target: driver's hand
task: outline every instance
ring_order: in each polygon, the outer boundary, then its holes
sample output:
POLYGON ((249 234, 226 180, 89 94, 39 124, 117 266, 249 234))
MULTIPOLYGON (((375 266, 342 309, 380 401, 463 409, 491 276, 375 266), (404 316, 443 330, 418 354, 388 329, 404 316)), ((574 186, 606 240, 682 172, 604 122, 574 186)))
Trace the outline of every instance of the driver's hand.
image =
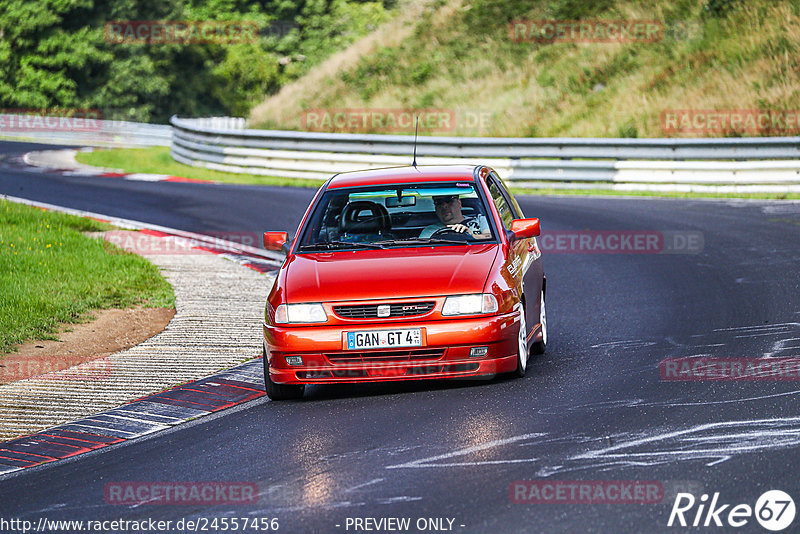
POLYGON ((465 225, 459 223, 459 224, 448 225, 448 229, 449 228, 453 231, 459 233, 463 233, 468 231, 468 227, 465 225))

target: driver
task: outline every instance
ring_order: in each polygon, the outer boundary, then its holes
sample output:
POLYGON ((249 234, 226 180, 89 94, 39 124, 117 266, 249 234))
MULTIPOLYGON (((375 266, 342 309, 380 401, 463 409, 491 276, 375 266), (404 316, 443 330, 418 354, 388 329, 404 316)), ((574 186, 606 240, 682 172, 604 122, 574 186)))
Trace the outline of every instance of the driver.
POLYGON ((488 222, 483 215, 479 214, 475 217, 466 218, 462 213, 462 204, 458 195, 439 195, 433 197, 436 214, 441 222, 430 225, 424 228, 419 237, 422 238, 428 238, 438 231, 446 229, 459 233, 463 233, 468 232, 474 239, 486 239, 491 237, 491 231, 489 227, 488 222))

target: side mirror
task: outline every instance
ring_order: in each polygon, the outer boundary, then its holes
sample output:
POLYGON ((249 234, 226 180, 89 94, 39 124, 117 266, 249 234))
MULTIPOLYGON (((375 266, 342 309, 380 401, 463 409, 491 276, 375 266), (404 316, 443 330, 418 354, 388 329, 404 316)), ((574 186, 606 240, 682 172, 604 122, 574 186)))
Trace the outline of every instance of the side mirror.
POLYGON ((263 243, 266 250, 278 251, 282 251, 287 244, 288 240, 288 232, 264 232, 263 237, 263 243))
POLYGON ((514 240, 519 240, 534 237, 540 235, 540 223, 538 218, 531 218, 527 219, 519 219, 512 221, 511 230, 514 240))

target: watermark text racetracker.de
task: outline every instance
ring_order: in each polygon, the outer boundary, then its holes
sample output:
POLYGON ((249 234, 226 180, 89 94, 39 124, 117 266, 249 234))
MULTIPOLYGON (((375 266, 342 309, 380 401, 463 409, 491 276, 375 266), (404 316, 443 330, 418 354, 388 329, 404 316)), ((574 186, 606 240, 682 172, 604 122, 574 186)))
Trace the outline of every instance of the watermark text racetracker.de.
POLYGON ((492 115, 490 111, 474 109, 455 109, 435 108, 415 109, 393 108, 322 108, 304 110, 300 115, 300 129, 311 132, 387 133, 414 133, 417 128, 420 133, 437 133, 452 132, 457 129, 465 131, 484 132, 490 128, 492 115))
POLYGON ((676 21, 668 23, 657 20, 594 20, 590 19, 578 20, 560 20, 548 19, 526 20, 517 19, 508 24, 508 37, 514 43, 647 43, 668 40, 676 41, 694 39, 701 35, 702 27, 699 23, 691 21, 676 21))
POLYGON ((156 234, 144 231, 140 232, 123 230, 114 230, 103 233, 103 239, 128 251, 143 255, 171 255, 204 254, 209 251, 222 252, 236 252, 239 246, 259 247, 261 235, 255 232, 244 231, 210 232, 202 238, 191 238, 179 236, 156 234))
POLYGON ((624 480, 519 480, 511 483, 509 487, 509 497, 511 502, 519 504, 653 504, 660 503, 664 496, 664 487, 660 481, 624 480))
POLYGON ((106 41, 112 44, 145 44, 149 45, 170 44, 230 44, 253 43, 259 39, 259 27, 255 22, 242 20, 165 21, 161 20, 118 20, 107 22, 104 27, 104 36, 106 41))
POLYGON ((455 111, 446 109, 422 109, 360 108, 340 109, 310 109, 303 111, 300 117, 301 128, 308 131, 333 132, 337 131, 356 132, 413 132, 418 122, 419 130, 425 132, 452 131, 455 127, 455 111))
POLYGON ((278 518, 270 517, 216 517, 192 516, 194 517, 166 520, 147 518, 128 520, 124 519, 82 520, 50 519, 42 516, 36 520, 0 517, 0 533, 18 533, 27 534, 32 532, 43 533, 65 532, 70 533, 80 532, 107 533, 132 532, 136 533, 153 532, 280 532, 280 522, 278 518))
POLYGON ((568 42, 573 43, 610 43, 653 42, 662 40, 664 36, 664 25, 658 20, 563 20, 539 19, 537 20, 514 20, 508 25, 509 37, 513 42, 542 43, 568 42))
POLYGON ((2 109, 0 113, 0 134, 35 132, 89 132, 98 131, 103 128, 102 112, 95 109, 2 109))
POLYGON ((659 365, 659 373, 662 380, 669 381, 714 381, 727 380, 750 381, 800 381, 800 357, 742 358, 686 357, 681 358, 669 358, 661 361, 659 365))
POLYGON ((642 230, 599 230, 557 231, 543 231, 537 241, 543 253, 590 254, 698 254, 704 249, 704 233, 696 231, 664 231, 642 230))
POLYGON ((719 135, 736 132, 757 135, 797 135, 800 131, 800 110, 738 109, 669 109, 661 112, 660 121, 662 131, 666 134, 686 134, 719 135))
POLYGON ((107 358, 99 358, 87 361, 79 354, 62 355, 54 358, 44 357, 37 355, 28 356, 12 353, 4 357, 0 366, 0 385, 32 377, 47 380, 102 381, 112 376, 112 361, 107 358))
POLYGON ((254 504, 258 499, 258 486, 253 482, 217 482, 209 481, 195 482, 173 481, 125 481, 107 483, 104 488, 104 500, 109 505, 218 505, 222 504, 233 505, 254 504))

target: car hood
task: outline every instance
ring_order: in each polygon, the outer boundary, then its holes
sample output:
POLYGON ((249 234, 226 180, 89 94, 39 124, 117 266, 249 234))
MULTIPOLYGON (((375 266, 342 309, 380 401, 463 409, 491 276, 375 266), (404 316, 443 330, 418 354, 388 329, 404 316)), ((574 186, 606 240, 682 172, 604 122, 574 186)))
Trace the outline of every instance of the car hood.
POLYGON ((286 268, 286 301, 291 303, 420 297, 481 292, 499 249, 497 243, 473 246, 443 246, 408 249, 371 250, 307 254, 292 257, 286 268))

